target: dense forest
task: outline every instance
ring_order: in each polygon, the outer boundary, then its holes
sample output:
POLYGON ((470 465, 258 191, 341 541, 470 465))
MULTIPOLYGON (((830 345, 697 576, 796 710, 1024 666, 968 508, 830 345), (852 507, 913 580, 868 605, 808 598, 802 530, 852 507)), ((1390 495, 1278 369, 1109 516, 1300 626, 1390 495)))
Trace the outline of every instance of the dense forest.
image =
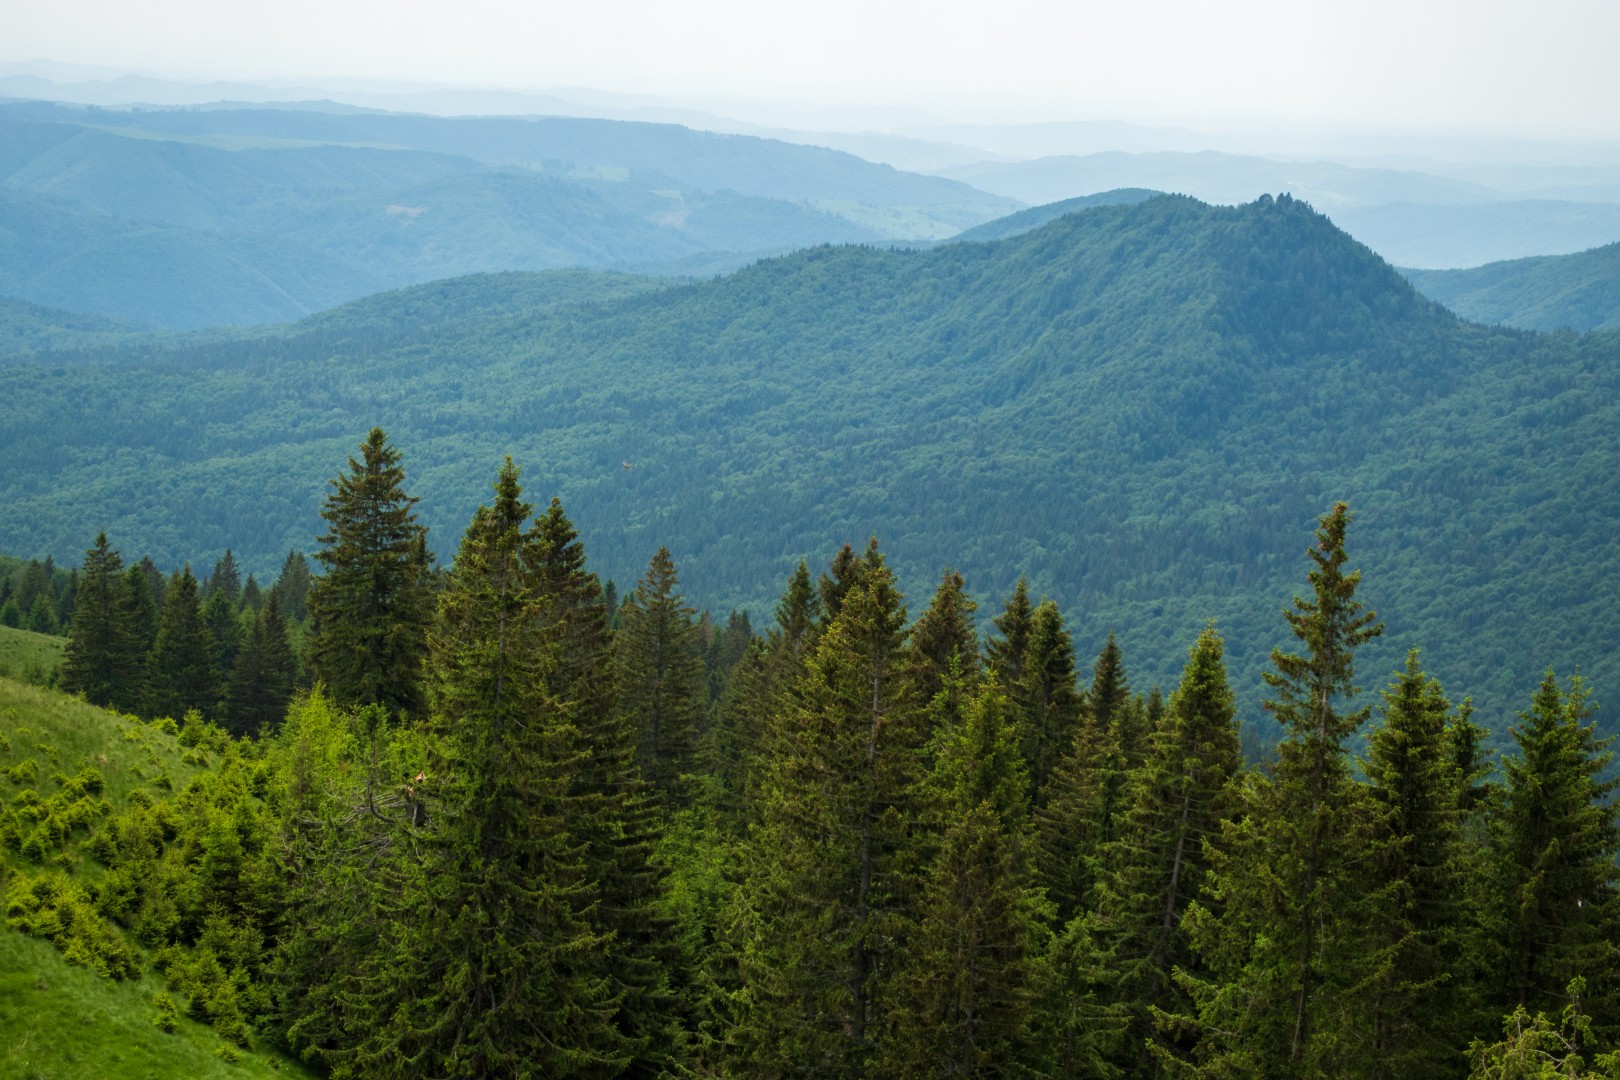
POLYGON ((1620 1075, 1620 838, 1607 739, 1598 737, 1586 681, 1551 669, 1522 701, 1499 758, 1460 686, 1443 687, 1414 648, 1395 669, 1365 662, 1390 613, 1367 606, 1350 507, 1330 504, 1290 560, 1297 594, 1275 626, 1261 694, 1278 743, 1263 763, 1244 758, 1222 625, 1196 626, 1177 681, 1145 691, 1132 654, 1108 635, 1087 672, 1059 607, 1020 579, 997 606, 985 635, 962 575, 946 569, 926 602, 905 597, 878 541, 843 548, 822 571, 793 568, 762 634, 740 610, 721 621, 693 612, 670 553, 661 547, 622 598, 598 577, 560 500, 538 506, 509 457, 445 563, 434 558, 398 448, 374 429, 327 488, 312 559, 294 552, 262 583, 226 552, 204 575, 124 557, 103 534, 69 571, 37 561, 0 563, 6 613, 68 632, 59 685, 84 699, 73 728, 46 735, 62 706, 0 677, 0 835, 8 925, 111 980, 162 978, 146 1022, 170 1033, 187 1017, 213 1026, 220 1058, 277 1046, 327 1076, 642 1076, 1527 1077, 1620 1075))
POLYGON ((1488 324, 1499 323, 1533 331, 1620 329, 1620 242, 1573 254, 1518 259, 1459 270, 1404 270, 1417 288, 1470 320, 1488 324))
POLYGON ((170 572, 187 559, 210 566, 228 549, 264 582, 319 529, 320 482, 372 423, 408 445, 435 556, 447 563, 490 462, 509 452, 572 510, 604 580, 634 581, 657 546, 669 547, 698 606, 768 620, 778 583, 802 560, 823 565, 841 543, 878 535, 897 577, 913 591, 954 565, 986 614, 1023 578, 1060 605, 1076 639, 1099 643, 1113 630, 1145 685, 1174 686, 1183 654, 1210 617, 1224 626, 1241 716, 1263 742, 1277 729, 1255 723, 1276 615, 1293 593, 1290 551, 1323 507, 1342 497, 1357 507, 1369 606, 1387 612, 1388 632, 1364 648, 1377 670, 1394 670, 1413 646, 1446 684, 1468 686, 1497 741, 1548 666, 1581 671, 1605 700, 1620 683, 1620 479, 1608 451, 1620 414, 1620 336, 1532 334, 1470 325, 1417 294, 1399 273, 1295 199, 1219 208, 1160 196, 1128 205, 1090 206, 1006 239, 906 250, 826 246, 763 262, 721 279, 681 283, 588 274, 490 275, 413 287, 279 328, 61 345, 76 329, 1 363, 0 551, 68 563, 89 543, 88 520, 170 572))

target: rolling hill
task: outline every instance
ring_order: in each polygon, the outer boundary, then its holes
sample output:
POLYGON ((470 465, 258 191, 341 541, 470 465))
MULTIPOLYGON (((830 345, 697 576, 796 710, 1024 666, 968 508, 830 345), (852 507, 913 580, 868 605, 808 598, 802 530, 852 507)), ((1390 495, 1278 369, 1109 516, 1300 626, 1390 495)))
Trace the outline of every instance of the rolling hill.
POLYGON ((1162 197, 1071 214, 1009 239, 910 251, 828 246, 765 261, 721 279, 541 307, 498 295, 535 280, 513 274, 459 287, 417 319, 385 297, 265 334, 45 356, 0 369, 0 493, 14 510, 0 524, 0 550, 73 561, 102 527, 127 554, 204 564, 229 547, 262 575, 291 547, 310 548, 324 486, 373 423, 396 439, 440 556, 446 558, 504 454, 513 454, 535 496, 561 494, 602 574, 627 584, 661 543, 671 547, 690 598, 704 606, 767 609, 798 557, 822 564, 840 543, 878 534, 917 604, 945 565, 960 568, 989 616, 1021 572, 1064 607, 1085 654, 1116 629, 1138 687, 1169 681, 1206 618, 1220 621, 1249 721, 1257 720, 1258 672, 1285 632, 1279 613, 1303 583, 1303 550, 1314 518, 1341 497, 1359 511, 1350 542, 1368 600, 1390 626, 1360 671, 1363 686, 1380 686, 1411 646, 1425 648, 1425 665, 1501 730, 1549 665, 1590 675, 1602 702, 1620 683, 1620 486, 1609 449, 1620 403, 1620 336, 1544 337, 1471 325, 1418 294, 1399 273, 1300 202, 1284 198, 1230 208, 1162 197), (489 317, 445 317, 487 287, 489 317))
POLYGON ((1464 270, 1405 270, 1406 275, 1420 291, 1473 321, 1542 331, 1620 329, 1620 242, 1571 255, 1547 256, 1498 262, 1464 270))
POLYGON ((38 103, 0 104, 0 294, 73 311, 107 314, 177 328, 287 321, 370 293, 460 274, 567 267, 729 270, 758 256, 826 242, 938 239, 1016 208, 1018 203, 949 180, 901 172, 833 151, 742 136, 712 135, 670 125, 556 118, 440 118, 348 110, 297 109, 99 110, 38 103))

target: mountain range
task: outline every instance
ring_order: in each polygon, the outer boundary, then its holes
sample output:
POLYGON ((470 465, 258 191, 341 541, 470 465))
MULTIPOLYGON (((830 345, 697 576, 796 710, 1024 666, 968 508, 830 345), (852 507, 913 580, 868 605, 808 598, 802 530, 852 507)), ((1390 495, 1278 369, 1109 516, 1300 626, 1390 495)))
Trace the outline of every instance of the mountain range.
POLYGON ((1258 724, 1259 670, 1287 633, 1279 613, 1303 586, 1303 550, 1314 518, 1339 498, 1358 511, 1350 543, 1366 599, 1390 625, 1359 671, 1362 686, 1381 686, 1411 646, 1425 648, 1425 666, 1501 731, 1549 665, 1589 675, 1602 701, 1620 682, 1620 482, 1607 451, 1620 413, 1620 334, 1543 336, 1471 325, 1417 292, 1402 274, 1298 200, 1280 197, 1230 208, 1167 196, 1082 209, 1007 238, 910 250, 828 245, 762 261, 721 279, 676 283, 590 274, 502 274, 424 285, 267 330, 73 341, 108 328, 60 329, 62 348, 9 359, 0 370, 0 492, 12 512, 0 521, 0 551, 73 560, 103 527, 126 553, 207 563, 228 547, 263 576, 316 535, 324 486, 374 423, 395 438, 443 559, 507 453, 537 497, 561 495, 603 576, 628 584, 660 544, 671 548, 690 598, 708 608, 748 607, 762 617, 799 558, 823 565, 839 544, 878 536, 917 604, 947 565, 962 570, 988 618, 1021 573, 1064 608, 1083 653, 1117 631, 1137 686, 1168 683, 1206 619, 1221 625, 1248 719, 1258 724))

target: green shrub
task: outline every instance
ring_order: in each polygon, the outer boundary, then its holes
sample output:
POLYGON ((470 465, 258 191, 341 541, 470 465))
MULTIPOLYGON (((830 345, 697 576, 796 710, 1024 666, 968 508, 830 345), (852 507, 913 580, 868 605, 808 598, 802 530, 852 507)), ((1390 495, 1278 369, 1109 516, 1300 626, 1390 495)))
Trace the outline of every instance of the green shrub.
POLYGON ((178 1016, 177 1007, 173 997, 166 992, 159 992, 154 999, 157 1010, 157 1014, 153 1022, 155 1026, 165 1033, 173 1034, 177 1028, 178 1016))
POLYGON ((87 967, 101 975, 117 979, 138 978, 140 973, 137 953, 116 929, 96 911, 83 887, 63 874, 57 873, 31 878, 19 875, 9 884, 7 902, 8 923, 12 928, 50 941, 63 951, 66 962, 87 967))
POLYGON ((37 763, 31 758, 22 761, 8 769, 3 771, 13 785, 31 784, 37 781, 39 771, 37 763))

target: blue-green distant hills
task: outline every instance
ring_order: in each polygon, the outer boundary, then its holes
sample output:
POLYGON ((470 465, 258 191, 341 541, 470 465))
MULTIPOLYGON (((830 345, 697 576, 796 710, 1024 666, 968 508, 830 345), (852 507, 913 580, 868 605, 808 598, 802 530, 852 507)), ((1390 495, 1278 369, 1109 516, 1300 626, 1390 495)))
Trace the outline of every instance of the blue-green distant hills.
POLYGON ((1302 584, 1312 521, 1338 498, 1357 510, 1350 545, 1367 600, 1390 625, 1359 671, 1362 686, 1381 686, 1413 645, 1456 698, 1468 693, 1499 732, 1550 664, 1589 675, 1605 708, 1620 695, 1620 471, 1612 466, 1620 412, 1620 334, 1546 336, 1469 324, 1423 296, 1397 271, 1297 200, 1222 207, 1169 196, 1075 212, 1006 239, 910 250, 834 245, 765 260, 724 278, 680 284, 586 274, 503 274, 418 286, 282 327, 34 353, 0 370, 0 551, 74 561, 102 527, 127 554, 206 565, 230 546, 249 568, 270 574, 289 547, 311 548, 325 486, 374 423, 397 440, 437 551, 446 559, 505 453, 515 457, 535 498, 561 494, 600 572, 626 585, 660 544, 671 548, 689 596, 702 606, 748 605, 762 618, 800 556, 822 565, 838 544, 878 535, 916 603, 952 565, 991 614, 1021 573, 1065 608, 1084 653, 1117 630, 1136 686, 1170 680, 1206 619, 1220 622, 1248 718, 1261 726, 1258 671, 1285 633, 1280 613, 1302 584))
POLYGON ((1510 260, 1462 270, 1405 270, 1407 276, 1419 290, 1468 319, 1483 323, 1546 331, 1565 329, 1579 330, 1620 329, 1620 242, 1574 254, 1510 260))
POLYGON ((565 267, 710 271, 733 268, 761 254, 832 242, 937 239, 1018 208, 1018 203, 950 180, 904 173, 837 152, 755 138, 708 134, 670 125, 558 118, 438 118, 351 110, 267 109, 104 110, 38 103, 0 105, 0 294, 74 311, 100 313, 176 328, 286 321, 374 292, 461 274, 565 267))

